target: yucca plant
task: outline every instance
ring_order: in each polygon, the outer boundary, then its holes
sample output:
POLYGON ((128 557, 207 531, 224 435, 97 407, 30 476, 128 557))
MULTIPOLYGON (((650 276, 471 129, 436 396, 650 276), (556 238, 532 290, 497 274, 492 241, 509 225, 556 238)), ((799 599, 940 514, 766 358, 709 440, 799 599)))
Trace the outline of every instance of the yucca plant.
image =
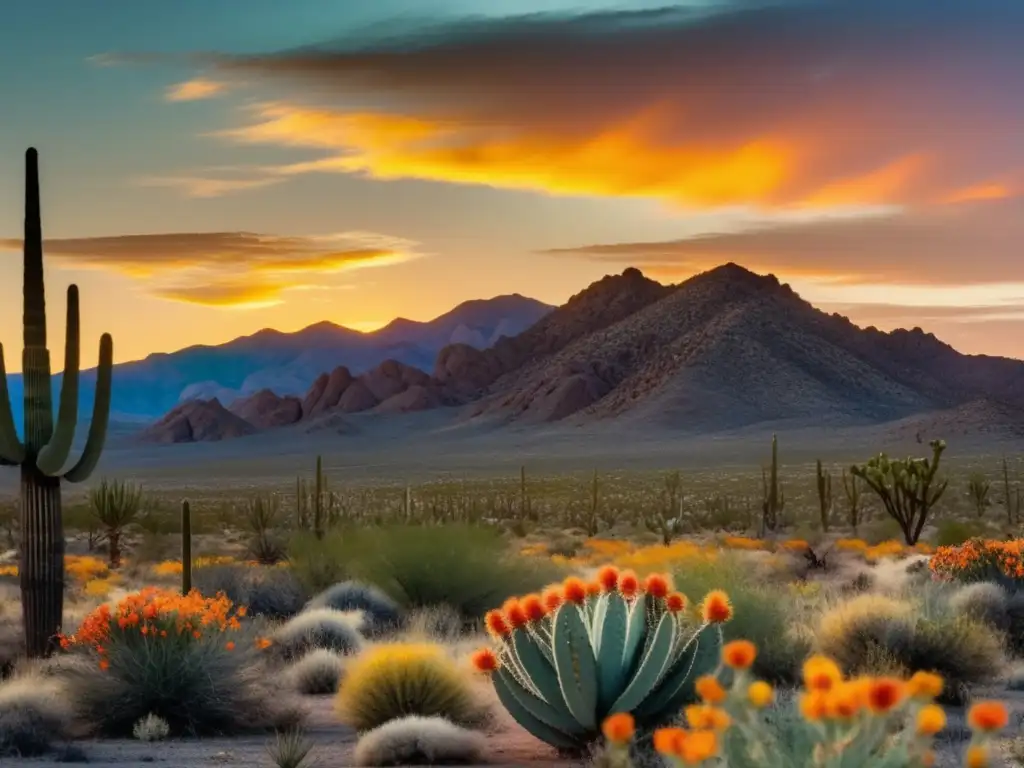
POLYGON ((102 480, 98 486, 90 490, 88 497, 90 513, 102 526, 108 546, 108 558, 111 569, 119 567, 121 560, 121 538, 126 527, 136 520, 143 504, 143 492, 141 486, 128 482, 102 480))
POLYGON ((630 713, 643 727, 667 723, 694 694, 692 678, 716 667, 721 645, 721 632, 716 625, 731 618, 731 606, 724 592, 709 592, 700 608, 700 620, 689 621, 686 596, 671 591, 668 577, 656 573, 648 577, 642 587, 634 574, 607 567, 600 569, 597 582, 588 585, 574 577, 542 594, 510 599, 501 610, 486 615, 487 629, 498 642, 497 652, 488 648, 477 652, 473 660, 477 669, 490 674, 499 701, 524 729, 555 748, 578 752, 599 738, 602 720, 614 713, 630 713))

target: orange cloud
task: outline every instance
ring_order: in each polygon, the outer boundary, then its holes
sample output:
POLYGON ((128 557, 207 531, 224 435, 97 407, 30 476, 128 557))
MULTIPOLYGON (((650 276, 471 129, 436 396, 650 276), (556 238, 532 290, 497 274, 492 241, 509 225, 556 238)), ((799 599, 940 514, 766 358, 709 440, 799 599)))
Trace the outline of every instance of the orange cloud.
POLYGON ((461 25, 410 41, 361 41, 358 49, 324 48, 261 56, 215 56, 201 60, 224 78, 240 77, 280 91, 281 97, 256 107, 252 121, 219 135, 242 142, 308 148, 320 156, 276 169, 276 173, 339 172, 389 179, 414 178, 561 194, 651 198, 688 206, 830 207, 836 205, 929 204, 983 184, 1009 169, 1024 170, 1024 84, 1010 73, 1024 69, 1024 52, 1012 30, 1024 20, 1021 6, 984 0, 959 7, 917 0, 894 4, 870 1, 840 4, 779 4, 714 12, 668 11, 499 20, 461 25))
MULTIPOLYGON (((327 277, 361 269, 399 264, 419 256, 412 242, 373 233, 357 232, 323 236, 284 236, 239 232, 210 232, 119 236, 48 240, 44 242, 44 251, 70 268, 109 269, 144 282, 146 291, 161 298, 219 307, 249 308, 283 302, 285 291, 321 287, 327 277)), ((21 249, 21 240, 0 240, 0 251, 21 249)))
POLYGON ((192 101, 209 99, 219 95, 227 89, 227 83, 211 80, 202 77, 198 77, 187 81, 175 84, 167 88, 165 92, 166 101, 175 102, 192 101))

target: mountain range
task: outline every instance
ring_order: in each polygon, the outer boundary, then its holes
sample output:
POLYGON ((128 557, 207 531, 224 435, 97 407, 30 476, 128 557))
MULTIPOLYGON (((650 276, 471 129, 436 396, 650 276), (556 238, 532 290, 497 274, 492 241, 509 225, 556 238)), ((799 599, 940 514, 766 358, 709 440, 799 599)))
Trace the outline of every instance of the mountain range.
MULTIPOLYGON (((322 372, 344 364, 357 375, 390 359, 412 366, 430 368, 440 349, 454 343, 485 349, 503 336, 513 336, 531 326, 554 307, 514 293, 485 300, 467 301, 433 320, 421 322, 398 318, 379 330, 364 333, 325 321, 289 334, 268 328, 220 345, 197 345, 170 353, 154 353, 141 360, 113 366, 112 418, 116 420, 150 422, 182 402, 213 397, 228 401, 268 389, 280 395, 303 394, 322 372)), ((80 417, 89 419, 95 390, 96 368, 81 372, 80 417)), ((22 424, 22 376, 18 373, 7 377, 16 423, 22 424)), ((61 377, 53 377, 56 397, 61 377)))
MULTIPOLYGON (((450 337, 427 365, 422 358, 392 356, 369 368, 366 356, 351 355, 334 368, 324 368, 301 397, 265 386, 243 397, 198 397, 179 404, 140 435, 144 440, 162 443, 225 439, 296 424, 311 430, 330 429, 343 434, 359 431, 350 415, 363 412, 392 413, 451 407, 458 419, 493 424, 563 422, 581 424, 618 418, 639 429, 650 425, 701 433, 780 422, 835 426, 886 423, 917 418, 931 432, 948 422, 962 425, 980 420, 999 421, 1024 435, 1024 360, 962 354, 919 328, 888 332, 855 326, 848 318, 818 310, 771 274, 763 277, 731 262, 675 285, 662 285, 633 268, 601 279, 553 310, 531 303, 537 317, 518 332, 475 344, 450 337)), ((257 388, 262 380, 249 380, 249 389, 257 388)))

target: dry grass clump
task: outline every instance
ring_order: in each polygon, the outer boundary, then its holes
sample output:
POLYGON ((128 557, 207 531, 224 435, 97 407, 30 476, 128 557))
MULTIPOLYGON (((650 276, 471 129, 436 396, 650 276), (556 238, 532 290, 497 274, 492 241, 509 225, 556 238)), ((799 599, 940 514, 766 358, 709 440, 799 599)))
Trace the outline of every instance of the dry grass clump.
POLYGON ((425 717, 413 715, 391 720, 363 734, 357 743, 354 754, 355 766, 466 765, 482 763, 487 743, 482 735, 454 724, 442 717, 425 717))
POLYGON ((0 756, 15 757, 26 757, 44 754, 52 748, 53 742, 64 738, 68 733, 71 725, 72 715, 67 696, 57 681, 33 675, 20 675, 0 684, 0 756))
POLYGON ((722 589, 729 595, 734 608, 733 618, 722 626, 725 640, 746 639, 755 643, 759 649, 753 670, 754 674, 773 683, 786 684, 794 683, 799 677, 801 664, 810 651, 810 644, 806 638, 796 633, 792 614, 794 609, 787 595, 780 595, 778 589, 768 590, 757 583, 738 555, 724 553, 715 560, 693 561, 673 572, 675 588, 695 600, 715 589, 722 589))
POLYGON ((478 621, 489 610, 499 607, 511 596, 538 591, 546 585, 560 580, 565 571, 551 563, 511 554, 499 530, 490 527, 455 524, 441 526, 394 525, 356 531, 349 536, 347 567, 354 578, 377 586, 407 610, 447 605, 453 607, 468 622, 478 621))
POLYGON ((11 675, 18 660, 24 656, 25 652, 24 636, 20 621, 13 618, 0 617, 0 680, 11 675))
POLYGON ((1007 614, 1009 595, 1000 585, 993 582, 977 582, 965 585, 952 594, 949 599, 950 609, 956 614, 980 621, 1002 630, 1008 629, 1007 614))
POLYGON ((315 596, 308 604, 308 608, 328 608, 340 611, 361 611, 367 620, 363 631, 368 635, 380 635, 397 628, 402 622, 402 612, 400 606, 391 598, 377 587, 355 581, 346 581, 334 585, 315 596))
POLYGON ((167 721, 160 717, 151 713, 147 715, 136 723, 133 729, 133 735, 137 740, 149 742, 160 741, 167 738, 170 734, 170 726, 167 721))
POLYGON ((335 652, 325 648, 317 648, 308 652, 288 668, 287 676, 293 687, 300 693, 306 695, 323 695, 336 693, 344 674, 344 666, 342 658, 335 652))
POLYGON ((817 646, 821 652, 835 659, 848 674, 888 671, 914 672, 925 671, 939 673, 946 681, 942 699, 951 702, 963 701, 971 687, 994 679, 1004 665, 1003 638, 988 625, 934 606, 920 605, 879 594, 864 594, 834 606, 822 615, 816 627, 817 646))
POLYGON ((396 718, 412 715, 443 717, 459 725, 472 727, 482 724, 486 718, 480 701, 475 697, 469 676, 440 646, 428 644, 396 643, 373 647, 357 658, 349 665, 336 701, 337 710, 344 722, 359 731, 368 731, 396 718))
POLYGON ((88 730, 102 736, 130 737, 137 721, 151 713, 166 720, 174 736, 227 735, 285 727, 301 720, 302 714, 295 702, 282 695, 268 671, 253 627, 245 626, 228 637, 213 633, 185 641, 126 642, 115 636, 108 641, 102 663, 61 664, 54 676, 67 682, 69 698, 74 704, 77 720, 88 730))
POLYGON ((222 591, 234 604, 247 606, 250 615, 284 620, 301 612, 310 595, 303 584, 289 568, 262 566, 254 566, 235 563, 230 564, 216 564, 194 569, 193 584, 200 593, 211 597, 222 591))
POLYGON ((277 628, 272 636, 275 652, 279 655, 289 659, 295 658, 314 648, 323 648, 343 654, 355 654, 363 647, 363 639, 360 633, 364 620, 361 612, 353 611, 346 612, 329 608, 312 608, 298 614, 277 628))

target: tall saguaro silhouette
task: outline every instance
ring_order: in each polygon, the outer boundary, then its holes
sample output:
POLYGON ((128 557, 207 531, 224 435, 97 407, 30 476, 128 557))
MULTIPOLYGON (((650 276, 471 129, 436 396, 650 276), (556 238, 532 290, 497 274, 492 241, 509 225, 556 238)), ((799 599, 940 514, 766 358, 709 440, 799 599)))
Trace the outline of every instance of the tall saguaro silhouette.
POLYGON ((85 447, 80 459, 67 471, 62 471, 70 456, 78 419, 80 356, 79 302, 77 285, 68 286, 65 353, 59 408, 55 423, 53 413, 50 357, 47 342, 38 161, 38 152, 32 147, 26 153, 24 245, 23 322, 24 344, 23 356, 24 420, 23 438, 19 438, 12 415, 2 347, 0 343, 0 465, 21 467, 21 536, 19 570, 26 646, 30 657, 48 656, 57 646, 62 622, 64 579, 64 541, 61 504, 61 480, 80 482, 88 478, 98 463, 105 440, 110 408, 113 340, 109 333, 101 335, 94 409, 85 447))

